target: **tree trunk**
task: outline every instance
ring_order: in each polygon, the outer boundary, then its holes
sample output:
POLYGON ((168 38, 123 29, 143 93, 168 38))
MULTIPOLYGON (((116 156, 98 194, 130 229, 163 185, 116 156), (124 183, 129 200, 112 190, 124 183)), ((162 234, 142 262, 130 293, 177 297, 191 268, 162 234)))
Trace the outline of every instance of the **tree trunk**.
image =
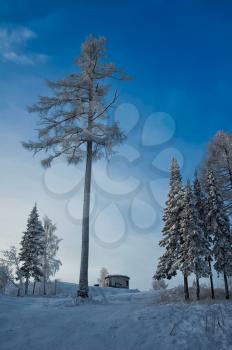
POLYGON ((46 290, 47 274, 47 250, 46 252, 47 246, 47 241, 45 244, 44 254, 43 261, 43 295, 46 295, 46 290))
POLYGON ((228 282, 226 273, 224 271, 224 277, 225 291, 225 295, 226 299, 229 299, 229 293, 228 282))
POLYGON ((210 278, 211 294, 211 298, 214 299, 215 299, 214 288, 213 280, 212 271, 211 262, 209 257, 208 259, 208 263, 210 271, 210 278))
POLYGON ((25 294, 27 297, 28 294, 28 290, 29 280, 30 279, 26 278, 25 285, 25 294))
POLYGON ((43 294, 46 295, 46 277, 44 273, 43 282, 43 294))
POLYGON ((83 209, 82 230, 82 242, 81 261, 80 270, 79 285, 78 296, 84 298, 88 298, 88 271, 89 249, 89 222, 90 202, 91 184, 92 162, 92 142, 88 140, 87 145, 87 152, 86 167, 85 176, 84 199, 83 209))
POLYGON ((184 288, 185 300, 189 300, 189 296, 188 281, 188 277, 186 276, 184 276, 184 288))
POLYGON ((57 280, 55 280, 55 289, 54 292, 56 296, 57 290, 57 280))
POLYGON ((19 287, 16 283, 15 283, 13 279, 9 278, 9 280, 17 289, 17 297, 21 296, 20 295, 21 284, 19 287))
POLYGON ((20 278, 19 282, 18 295, 16 296, 21 296, 21 292, 23 289, 23 282, 21 278, 20 278))
POLYGON ((230 165, 230 156, 228 151, 225 147, 224 149, 226 157, 226 160, 228 168, 229 177, 230 181, 231 189, 232 191, 232 171, 230 165))
POLYGON ((196 296, 198 301, 200 298, 200 289, 199 278, 200 277, 196 276, 196 296))
POLYGON ((36 281, 34 281, 33 286, 33 296, 35 292, 36 282, 36 281))

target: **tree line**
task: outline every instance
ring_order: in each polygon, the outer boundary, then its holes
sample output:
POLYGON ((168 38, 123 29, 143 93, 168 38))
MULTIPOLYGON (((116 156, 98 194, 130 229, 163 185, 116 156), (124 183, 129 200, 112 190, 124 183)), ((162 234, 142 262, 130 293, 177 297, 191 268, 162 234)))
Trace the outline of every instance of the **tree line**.
POLYGON ((9 250, 4 250, 2 253, 2 257, 0 260, 0 284, 3 286, 10 282, 18 288, 18 296, 22 294, 23 285, 24 283, 24 294, 28 296, 28 289, 30 280, 33 280, 33 295, 35 291, 36 282, 43 282, 43 294, 46 295, 46 286, 51 277, 54 276, 62 264, 56 257, 61 239, 59 239, 55 233, 57 228, 47 216, 44 217, 43 222, 40 221, 36 203, 29 216, 27 223, 27 227, 23 235, 20 245, 19 253, 13 245, 9 250))
POLYGON ((200 299, 200 287, 199 278, 206 277, 210 278, 211 298, 215 298, 213 279, 213 270, 214 268, 218 275, 222 275, 224 280, 225 290, 225 297, 229 300, 229 294, 228 279, 232 274, 232 232, 231 227, 232 205, 232 134, 219 131, 209 144, 207 154, 197 174, 196 170, 192 184, 188 178, 186 185, 183 186, 180 168, 176 159, 172 159, 170 179, 170 188, 163 217, 164 226, 162 232, 162 238, 159 244, 164 249, 164 253, 159 259, 157 268, 154 277, 155 280, 170 279, 176 275, 179 270, 183 275, 185 300, 189 299, 188 277, 194 273, 196 280, 196 298, 200 299))

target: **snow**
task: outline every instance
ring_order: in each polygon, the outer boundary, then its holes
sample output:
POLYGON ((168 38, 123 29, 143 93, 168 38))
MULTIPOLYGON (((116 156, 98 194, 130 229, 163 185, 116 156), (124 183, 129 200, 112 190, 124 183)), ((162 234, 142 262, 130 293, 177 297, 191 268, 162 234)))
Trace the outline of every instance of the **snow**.
POLYGON ((157 291, 141 292, 137 290, 127 290, 108 288, 90 287, 91 297, 89 302, 77 304, 72 296, 77 286, 73 284, 64 284, 63 295, 61 288, 58 297, 24 297, 0 296, 0 350, 7 350, 17 349, 50 350, 138 350, 201 349, 221 350, 226 349, 232 349, 232 305, 230 301, 176 302, 161 302, 161 293, 157 291))

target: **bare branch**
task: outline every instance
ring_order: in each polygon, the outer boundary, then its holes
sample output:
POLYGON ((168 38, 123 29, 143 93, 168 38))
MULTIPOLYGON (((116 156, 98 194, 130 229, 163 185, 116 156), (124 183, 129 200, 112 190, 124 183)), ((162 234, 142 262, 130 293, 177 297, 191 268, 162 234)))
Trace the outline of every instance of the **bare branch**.
POLYGON ((92 119, 93 121, 102 116, 116 101, 118 97, 117 90, 116 91, 114 95, 113 100, 96 116, 92 119))

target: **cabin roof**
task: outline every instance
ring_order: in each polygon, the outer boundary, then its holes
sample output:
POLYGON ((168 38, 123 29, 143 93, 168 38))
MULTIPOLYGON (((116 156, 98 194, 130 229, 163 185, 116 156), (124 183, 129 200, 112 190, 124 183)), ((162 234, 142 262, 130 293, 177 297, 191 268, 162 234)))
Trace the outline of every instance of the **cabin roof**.
POLYGON ((129 279, 131 278, 125 275, 113 274, 115 275, 107 275, 105 278, 105 279, 113 277, 122 277, 128 279, 129 279))

